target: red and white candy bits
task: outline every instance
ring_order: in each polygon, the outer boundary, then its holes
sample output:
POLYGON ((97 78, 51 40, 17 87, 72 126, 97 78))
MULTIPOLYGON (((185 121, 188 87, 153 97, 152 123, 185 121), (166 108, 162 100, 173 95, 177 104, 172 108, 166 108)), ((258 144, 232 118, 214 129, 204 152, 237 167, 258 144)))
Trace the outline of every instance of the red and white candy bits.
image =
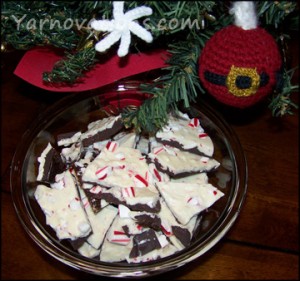
POLYGON ((46 223, 52 227, 59 239, 69 239, 74 241, 80 238, 81 246, 77 249, 81 255, 105 262, 116 262, 141 263, 172 255, 188 246, 197 226, 201 222, 199 214, 211 206, 225 194, 208 182, 207 174, 218 168, 220 163, 212 157, 214 149, 210 136, 204 131, 200 119, 196 117, 191 118, 186 114, 179 113, 177 117, 170 115, 167 125, 154 135, 150 137, 122 128, 120 116, 112 116, 89 123, 86 131, 62 135, 58 146, 47 145, 38 160, 40 164, 38 178, 39 182, 45 167, 45 152, 58 147, 57 152, 65 166, 65 171, 56 174, 51 184, 39 184, 35 192, 35 197, 46 217, 46 223))

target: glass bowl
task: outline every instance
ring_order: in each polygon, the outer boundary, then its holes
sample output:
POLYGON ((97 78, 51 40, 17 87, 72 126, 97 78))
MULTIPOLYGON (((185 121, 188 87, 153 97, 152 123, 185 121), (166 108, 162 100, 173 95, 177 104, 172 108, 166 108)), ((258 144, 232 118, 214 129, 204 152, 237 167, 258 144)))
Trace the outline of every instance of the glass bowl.
POLYGON ((236 221, 245 198, 247 189, 247 164, 242 148, 236 135, 229 125, 208 105, 202 102, 192 106, 188 112, 190 118, 195 117, 200 118, 203 127, 213 140, 215 149, 213 157, 221 163, 218 169, 209 178, 209 182, 221 190, 225 195, 215 203, 212 207, 201 213, 202 219, 196 230, 190 246, 170 256, 153 261, 136 264, 123 262, 115 263, 102 262, 83 257, 67 243, 58 240, 54 232, 45 222, 44 214, 34 197, 37 173, 37 159, 49 141, 54 140, 58 134, 82 129, 86 129, 86 125, 92 121, 107 116, 106 112, 114 113, 125 106, 138 106, 148 96, 139 91, 139 82, 124 80, 101 88, 96 91, 84 92, 69 96, 62 99, 37 118, 30 128, 25 132, 15 153, 11 168, 11 184, 12 198, 16 212, 23 226, 32 239, 46 252, 63 263, 82 271, 97 275, 112 277, 136 278, 150 276, 166 272, 182 266, 194 260, 204 254, 220 241, 236 221))

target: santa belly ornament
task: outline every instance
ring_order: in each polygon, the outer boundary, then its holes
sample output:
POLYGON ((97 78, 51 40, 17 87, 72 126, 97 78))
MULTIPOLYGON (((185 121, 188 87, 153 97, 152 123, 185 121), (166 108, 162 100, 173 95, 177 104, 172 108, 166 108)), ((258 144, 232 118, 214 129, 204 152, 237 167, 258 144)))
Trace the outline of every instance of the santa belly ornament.
POLYGON ((254 3, 245 1, 234 2, 231 12, 235 15, 235 25, 228 26, 215 33, 207 42, 202 51, 199 61, 199 77, 205 88, 213 97, 224 104, 239 108, 245 108, 253 105, 262 100, 274 90, 280 79, 280 71, 282 63, 281 55, 276 42, 272 36, 264 29, 257 26, 257 20, 254 3))

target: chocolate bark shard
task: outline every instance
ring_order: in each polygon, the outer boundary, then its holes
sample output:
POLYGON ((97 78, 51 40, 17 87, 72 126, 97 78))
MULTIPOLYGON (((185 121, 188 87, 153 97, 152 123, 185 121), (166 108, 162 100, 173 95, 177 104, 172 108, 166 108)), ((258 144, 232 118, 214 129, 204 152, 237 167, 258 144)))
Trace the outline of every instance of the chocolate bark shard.
POLYGON ((100 154, 93 160, 85 170, 81 179, 85 182, 92 182, 109 187, 114 187, 147 186, 148 184, 146 178, 148 170, 148 166, 145 159, 138 150, 132 148, 119 146, 117 142, 113 141, 107 144, 106 148, 102 150, 100 154))
POLYGON ((80 198, 85 210, 92 229, 92 234, 87 237, 86 241, 96 249, 99 249, 103 242, 105 236, 108 230, 118 213, 118 209, 110 205, 106 206, 97 212, 95 213, 87 198, 83 189, 79 187, 80 198))
POLYGON ((185 247, 181 241, 174 235, 172 227, 175 226, 187 230, 191 238, 193 236, 194 230, 197 223, 199 221, 197 216, 194 216, 188 223, 188 224, 184 226, 178 222, 169 208, 163 198, 160 198, 161 204, 161 210, 158 215, 160 217, 161 221, 161 227, 162 231, 168 238, 175 247, 179 250, 181 250, 185 248, 185 247))
MULTIPOLYGON (((145 262, 169 255, 188 246, 195 231, 195 226, 199 221, 198 210, 190 212, 189 208, 197 206, 199 202, 192 190, 179 191, 179 196, 175 195, 178 186, 174 189, 175 182, 182 185, 207 184, 207 176, 199 173, 199 167, 193 168, 193 157, 198 157, 198 166, 201 158, 206 165, 212 158, 203 155, 204 151, 198 151, 198 146, 187 142, 194 138, 198 142, 210 139, 204 131, 200 132, 201 136, 195 134, 199 128, 198 120, 182 115, 181 121, 188 125, 183 131, 189 132, 183 144, 177 134, 180 133, 180 122, 169 128, 174 137, 164 139, 160 132, 154 137, 136 136, 133 131, 124 129, 120 116, 106 118, 90 123, 86 132, 63 135, 58 136, 58 146, 60 150, 66 149, 60 154, 66 158, 64 169, 68 169, 68 164, 75 168, 76 174, 79 181, 79 189, 81 193, 80 202, 86 212, 92 232, 83 237, 76 238, 70 243, 84 256, 92 258, 99 256, 100 261, 115 262, 126 260, 130 262, 145 262), (103 211, 108 207, 114 209, 115 219, 109 219, 111 223, 106 232, 100 233, 106 216, 103 211), (190 153, 185 155, 193 155, 185 162, 179 157, 178 166, 174 168, 173 157, 183 153, 190 153), (155 188, 155 184, 170 185, 173 193, 169 196, 168 191, 159 191, 155 188), (189 192, 191 196, 186 200, 189 204, 187 209, 182 208, 182 198, 189 192), (167 152, 165 162, 156 153, 161 147, 167 152), (76 144, 81 144, 82 148, 79 153, 75 155, 76 144), (94 217, 99 219, 99 223, 92 224, 94 217), (165 196, 169 197, 168 204, 164 201, 165 196), (81 180, 85 172, 86 179, 81 180), (91 207, 88 214, 87 206, 91 207), (189 137, 194 133, 193 138, 189 137), (175 197, 175 202, 171 202, 175 197), (102 214, 105 218, 100 218, 102 214), (80 135, 79 139, 75 140, 80 135)), ((210 168, 206 166, 205 171, 213 171, 219 164, 216 160, 215 167, 210 168)), ((45 155, 51 151, 50 147, 45 155)), ((58 189, 61 184, 57 184, 58 189)))
POLYGON ((110 138, 119 132, 124 126, 120 115, 118 116, 112 116, 90 123, 86 132, 81 135, 81 138, 82 144, 85 148, 86 147, 93 144, 93 143, 109 139, 110 138))
POLYGON ((149 205, 145 204, 140 204, 138 203, 134 205, 126 205, 133 211, 139 211, 143 212, 143 211, 151 213, 158 213, 160 209, 161 208, 160 203, 158 200, 155 205, 150 207, 149 205))
POLYGON ((177 148, 180 150, 188 152, 202 156, 212 157, 211 156, 213 155, 208 155, 204 153, 199 151, 196 147, 194 147, 187 149, 183 147, 180 143, 173 140, 167 140, 161 139, 157 137, 156 136, 156 140, 161 144, 165 146, 169 146, 177 148))
POLYGON ((137 257, 142 256, 156 249, 160 249, 162 247, 161 246, 154 230, 152 229, 148 229, 150 230, 145 231, 140 234, 138 234, 134 235, 133 240, 133 246, 131 251, 129 255, 130 258, 134 258, 137 257))
POLYGON ((55 182, 55 178, 56 174, 59 174, 65 171, 66 167, 58 151, 49 143, 48 143, 47 147, 44 149, 40 157, 38 157, 39 167, 37 179, 37 181, 47 183, 51 183, 55 182))
POLYGON ((217 160, 204 156, 202 156, 185 151, 180 150, 174 147, 161 145, 156 146, 152 146, 151 153, 148 154, 148 160, 156 165, 157 169, 163 172, 166 172, 169 176, 174 177, 182 177, 186 175, 195 174, 201 172, 209 172, 215 170, 220 164, 217 160))
POLYGON ((56 232, 58 239, 68 239, 75 240, 82 237, 85 237, 90 234, 91 230, 90 224, 88 220, 79 197, 77 189, 72 175, 69 170, 68 170, 63 173, 56 176, 57 181, 51 185, 51 188, 44 185, 38 185, 34 194, 35 198, 46 216, 46 224, 50 225, 56 232))
POLYGON ((162 143, 177 147, 181 149, 181 150, 190 151, 201 155, 212 156, 214 151, 214 147, 213 143, 211 139, 200 124, 200 120, 198 118, 194 118, 190 119, 187 114, 180 113, 178 116, 169 115, 168 123, 160 130, 156 134, 156 139, 162 143))
POLYGON ((126 260, 132 248, 133 243, 132 242, 133 235, 140 233, 142 232, 137 226, 134 220, 130 218, 120 218, 120 216, 116 216, 116 217, 109 229, 102 245, 100 255, 100 261, 115 262, 126 260), (128 234, 123 230, 126 225, 128 228, 128 233, 133 234, 128 236, 128 234))
POLYGON ((189 184, 177 182, 172 182, 166 183, 162 182, 158 182, 156 185, 163 198, 175 217, 181 224, 186 225, 191 219, 193 217, 209 207, 222 197, 224 194, 214 186, 210 184, 200 184, 194 183, 189 184))

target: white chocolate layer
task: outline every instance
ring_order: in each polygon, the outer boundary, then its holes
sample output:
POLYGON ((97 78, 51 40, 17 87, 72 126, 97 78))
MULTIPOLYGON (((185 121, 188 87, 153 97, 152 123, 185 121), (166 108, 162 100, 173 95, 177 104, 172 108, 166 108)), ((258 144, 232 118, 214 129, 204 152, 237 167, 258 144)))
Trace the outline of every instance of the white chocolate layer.
POLYGON ((46 216, 46 224, 51 226, 56 232, 57 237, 60 239, 67 239, 76 240, 77 238, 86 237, 91 231, 91 227, 82 205, 71 173, 67 170, 59 177, 54 187, 59 187, 59 189, 54 188, 50 188, 44 185, 38 185, 34 195, 36 199, 46 216))
POLYGON ((116 122, 121 118, 121 115, 120 115, 116 117, 114 116, 112 116, 105 118, 92 122, 88 125, 88 130, 81 135, 80 138, 82 140, 89 138, 95 135, 100 132, 104 131, 107 129, 111 129, 115 123, 116 122))
POLYGON ((157 132, 156 137, 163 141, 174 141, 180 144, 184 150, 187 150, 195 148, 200 152, 208 156, 212 156, 214 151, 214 147, 213 143, 211 139, 204 131, 200 123, 199 119, 195 118, 190 119, 187 115, 180 115, 184 118, 176 118, 170 114, 168 122, 162 129, 157 132))
POLYGON ((220 164, 219 162, 212 158, 195 154, 185 151, 180 150, 174 147, 162 145, 153 148, 148 155, 150 159, 154 162, 158 162, 162 167, 162 169, 170 172, 176 175, 183 173, 187 173, 206 172, 217 168, 220 164))
POLYGON ((117 146, 113 151, 107 148, 103 149, 99 155, 90 163, 83 173, 82 180, 86 182, 91 182, 105 186, 110 187, 118 187, 122 188, 129 187, 142 187, 146 185, 147 179, 149 175, 148 170, 148 166, 145 159, 138 150, 132 148, 126 147, 122 147, 118 146, 116 142, 110 142, 117 146))
MULTIPOLYGON (((90 123, 87 130, 83 133, 79 132, 68 138, 62 139, 58 144, 62 158, 67 165, 74 162, 75 168, 72 173, 68 170, 61 174, 56 175, 55 181, 50 188, 39 184, 34 195, 46 216, 46 221, 56 232, 58 238, 75 240, 79 238, 86 238, 85 242, 78 248, 78 252, 85 257, 94 258, 98 257, 100 261, 138 263, 152 261, 172 254, 185 248, 201 218, 200 213, 211 206, 225 194, 209 183, 206 172, 216 169, 221 164, 216 160, 212 158, 214 147, 211 139, 205 132, 197 118, 190 118, 185 114, 179 114, 180 118, 170 117, 167 125, 158 132, 155 137, 146 138, 131 131, 122 131, 102 141, 92 143, 93 136, 108 129, 112 129, 122 116, 112 116, 90 123), (145 245, 146 241, 154 241, 139 235, 145 231, 151 231, 151 238, 154 230, 156 235, 155 244, 150 252, 138 249, 136 244, 145 245), (98 203, 96 200, 101 200, 101 208, 92 209, 90 202, 98 203), (95 198, 91 197, 91 202, 86 196, 85 189, 89 189, 89 194, 94 192, 95 198), (168 145, 163 145, 163 142, 175 142, 181 149, 168 145), (152 208, 156 207, 159 202, 160 209, 147 210, 144 205, 152 208), (140 255, 134 258, 128 257, 136 255, 136 249, 140 255), (85 148, 81 143, 90 138, 85 143, 85 148), (138 210, 140 205, 142 212, 132 210, 138 210)), ((49 143, 38 159, 40 163, 38 178, 42 178, 46 155, 52 147, 49 143)), ((103 139, 100 133, 98 139, 103 139)))
POLYGON ((39 167, 38 170, 37 181, 41 181, 43 177, 44 171, 44 167, 46 159, 46 157, 49 152, 52 148, 52 146, 49 142, 46 147, 41 154, 39 158, 38 156, 39 167))
POLYGON ((95 214, 92 209, 86 196, 85 195, 84 191, 81 188, 80 191, 81 200, 82 202, 88 217, 92 230, 92 234, 87 238, 87 242, 96 249, 100 249, 99 248, 103 242, 105 236, 112 222, 118 213, 118 209, 116 207, 109 205, 104 208, 102 208, 99 212, 95 214))
POLYGON ((162 195, 168 206, 174 215, 181 224, 186 225, 190 221, 192 217, 198 214, 212 205, 225 194, 223 193, 211 184, 190 184, 174 182, 165 183, 163 182, 159 182, 155 184, 162 195))

